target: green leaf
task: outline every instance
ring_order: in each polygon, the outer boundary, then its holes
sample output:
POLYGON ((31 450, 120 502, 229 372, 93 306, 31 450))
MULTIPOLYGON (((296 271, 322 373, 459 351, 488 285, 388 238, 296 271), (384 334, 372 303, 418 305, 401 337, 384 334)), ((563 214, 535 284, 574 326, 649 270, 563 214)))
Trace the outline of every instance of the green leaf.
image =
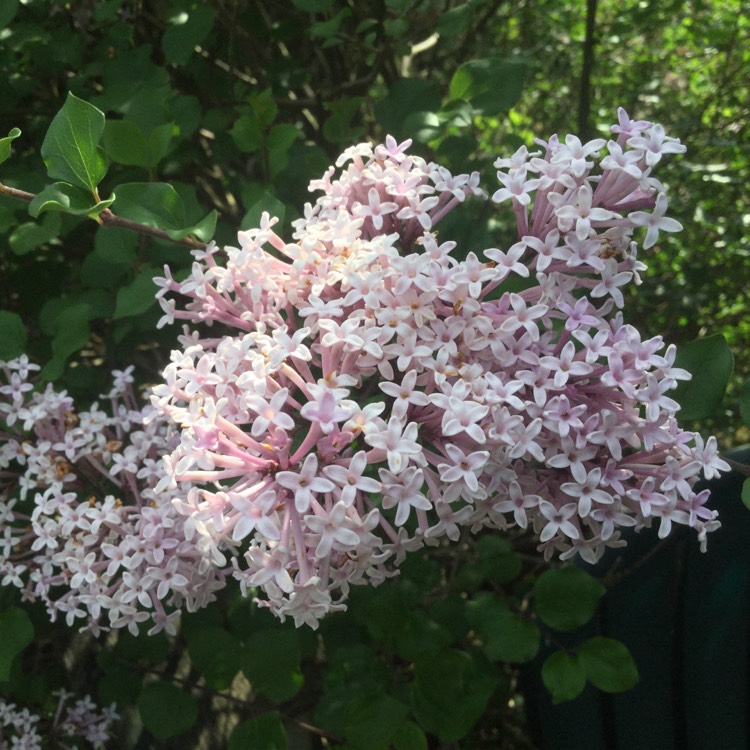
POLYGON ((595 686, 601 690, 614 693, 626 691, 632 688, 637 684, 639 677, 636 666, 629 651, 625 645, 619 641, 601 636, 596 636, 584 642, 578 649, 578 659, 587 677, 595 686))
POLYGON ((371 694, 353 693, 349 696, 340 728, 340 732, 356 747, 365 750, 387 748, 408 713, 408 706, 383 692, 371 694))
POLYGON ((501 661, 515 663, 522 663, 532 660, 537 654, 540 643, 540 633, 536 624, 511 611, 503 599, 491 594, 479 594, 467 606, 467 619, 472 627, 482 639, 484 653, 491 662, 501 661))
POLYGON ((215 20, 215 14, 209 5, 199 4, 188 11, 185 19, 185 12, 179 14, 178 19, 179 23, 174 24, 167 29, 162 38, 162 49, 167 62, 181 65, 185 64, 194 53, 195 47, 200 45, 210 33, 215 20))
POLYGON ((720 406, 733 370, 733 358, 731 350, 722 334, 715 334, 691 342, 682 346, 678 350, 674 366, 685 369, 693 375, 692 380, 680 383, 671 396, 682 406, 680 417, 685 420, 702 419, 715 415, 720 406))
POLYGON ((106 122, 102 141, 104 149, 111 159, 120 164, 134 166, 146 167, 148 163, 147 148, 146 140, 141 129, 133 122, 129 120, 112 120, 106 122))
POLYGON ((746 508, 750 509, 750 477, 744 480, 741 492, 741 499, 746 508))
POLYGON ((192 695, 169 683, 160 681, 146 685, 138 699, 138 706, 143 725, 156 739, 163 740, 181 734, 189 730, 196 722, 198 715, 197 702, 192 695))
POLYGON ((40 374, 46 380, 57 380, 62 375, 66 363, 70 355, 84 347, 88 341, 90 331, 89 326, 90 306, 84 303, 79 303, 66 308, 60 313, 55 322, 55 331, 52 343, 53 356, 42 369, 40 374))
POLYGON ((279 717, 272 713, 264 713, 253 719, 248 720, 235 727, 229 739, 228 750, 282 750, 287 750, 287 740, 285 728, 279 717))
POLYGON ((414 722, 407 720, 401 724, 393 738, 393 744, 394 750, 428 750, 428 744, 426 735, 414 722))
POLYGON ((19 137, 21 134, 21 130, 17 128, 12 128, 7 137, 0 138, 0 163, 2 163, 10 157, 12 141, 19 137))
POLYGON ((202 220, 192 225, 187 221, 184 202, 173 186, 166 183, 146 182, 148 183, 128 183, 120 185, 116 188, 117 196, 113 207, 118 215, 144 225, 164 230, 172 240, 180 240, 189 235, 194 235, 205 241, 209 240, 213 234, 218 214, 215 210, 208 213, 202 220))
POLYGON ((525 62, 495 58, 485 58, 466 62, 461 65, 452 77, 449 88, 449 97, 451 101, 462 99, 470 101, 472 105, 484 115, 491 116, 506 112, 515 105, 521 95, 527 66, 525 62))
POLYGON ((240 650, 240 641, 221 626, 210 625, 189 630, 185 632, 190 658, 192 663, 205 679, 208 686, 214 690, 220 691, 228 688, 240 668, 237 657, 240 650))
POLYGON ((157 288, 152 279, 157 275, 155 268, 145 266, 131 283, 118 290, 113 320, 140 315, 156 304, 156 296, 157 288))
POLYGON ((121 708, 135 703, 143 686, 143 677, 139 672, 124 665, 115 662, 107 666, 105 674, 99 681, 97 690, 101 704, 106 706, 114 702, 121 708))
POLYGON ((63 182, 58 182, 44 188, 31 202, 28 209, 30 216, 37 217, 44 212, 53 211, 75 215, 96 216, 115 202, 115 195, 105 200, 92 202, 91 193, 77 186, 63 182))
POLYGON ((20 225, 10 235, 9 241, 12 251, 18 255, 25 255, 50 242, 58 236, 61 223, 59 213, 49 213, 39 222, 27 222, 20 225))
MULTIPOLYGON (((268 212, 271 217, 275 217, 279 219, 279 225, 283 225, 286 209, 285 205, 272 194, 258 186, 258 190, 243 190, 243 203, 245 195, 250 202, 248 210, 240 223, 240 228, 244 230, 251 228, 259 227, 261 218, 263 212, 268 212)), ((278 225, 275 231, 279 231, 278 225)))
POLYGON ((19 315, 11 311, 0 310, 0 360, 4 361, 8 361, 17 357, 24 353, 27 342, 27 331, 19 315))
POLYGON ((554 705, 562 702, 572 700, 580 694, 585 686, 586 680, 586 675, 577 658, 563 651, 558 651, 548 656, 543 665, 541 673, 543 682, 551 694, 554 705))
POLYGON ((149 135, 147 145, 147 167, 154 169, 159 163, 166 155, 169 149, 175 130, 175 124, 170 122, 154 128, 149 135))
POLYGON ((242 670, 254 689, 263 693, 273 702, 282 702, 294 696, 302 686, 303 678, 300 668, 300 651, 297 631, 271 629, 255 632, 247 641, 240 658, 242 670))
POLYGON ((391 86, 385 98, 376 105, 375 111, 378 122, 386 132, 397 138, 411 137, 411 133, 405 128, 406 119, 415 112, 433 112, 439 110, 441 103, 440 85, 434 80, 418 78, 400 79, 391 86))
POLYGON ((415 680, 412 690, 412 706, 417 720, 424 729, 436 735, 444 742, 455 742, 467 734, 484 712, 496 685, 496 677, 487 664, 479 662, 466 652, 452 649, 447 649, 426 654, 415 663, 415 680))
POLYGON ((105 260, 113 264, 123 264, 131 267, 135 266, 137 259, 138 234, 123 228, 104 225, 98 227, 94 239, 95 252, 105 260))
POLYGON ((64 105, 54 118, 45 136, 41 149, 41 154, 47 167, 48 174, 51 178, 75 184, 95 194, 96 188, 107 172, 107 161, 99 143, 104 130, 105 120, 104 114, 94 106, 69 93, 64 105))
POLYGON ((599 602, 605 591, 605 587, 582 569, 571 566, 563 568, 546 570, 537 580, 533 590, 535 611, 544 623, 555 630, 564 631, 573 630, 587 623, 594 616, 599 602))
POLYGON ((19 608, 12 606, 0 612, 0 683, 8 681, 10 676, 11 667, 15 658, 30 644, 34 636, 34 628, 26 612, 19 608))
POLYGON ((747 380, 744 384, 739 397, 739 411, 745 426, 750 428, 750 380, 747 380))
POLYGON ((0 7, 0 29, 6 28, 14 18, 19 8, 20 4, 19 0, 5 0, 0 7))
POLYGON ((480 538, 476 545, 480 560, 479 567, 488 581, 500 584, 507 584, 516 579, 521 574, 522 564, 520 558, 514 553, 510 542, 496 535, 487 535, 480 538))
POLYGON ((269 163, 271 176, 274 177, 286 167, 289 161, 289 151, 293 142, 301 137, 301 133, 296 126, 288 124, 281 124, 273 126, 268 136, 267 144, 269 155, 269 163))
POLYGON ((263 127, 254 114, 248 114, 239 117, 235 122, 229 132, 237 147, 241 152, 252 153, 261 149, 264 144, 264 131, 263 127))
POLYGON ((323 134, 326 140, 331 143, 349 143, 355 141, 365 129, 361 123, 354 125, 352 122, 361 111, 365 101, 364 97, 343 97, 335 101, 326 104, 326 109, 332 113, 323 124, 323 134))

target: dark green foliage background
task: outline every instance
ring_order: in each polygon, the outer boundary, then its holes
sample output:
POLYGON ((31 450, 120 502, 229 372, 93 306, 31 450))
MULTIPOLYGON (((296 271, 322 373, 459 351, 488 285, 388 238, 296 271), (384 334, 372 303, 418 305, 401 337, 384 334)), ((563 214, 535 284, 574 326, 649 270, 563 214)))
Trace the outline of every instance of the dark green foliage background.
MULTIPOLYGON (((59 179, 76 185, 66 193, 82 212, 39 210, 40 206, 0 195, 0 357, 25 351, 45 366, 44 375, 84 400, 97 398, 112 368, 135 362, 141 383, 156 381, 176 333, 154 327, 160 315, 150 280, 167 262, 177 274, 191 266, 189 247, 97 224, 85 214, 111 197, 114 213, 183 237, 211 238, 226 244, 268 210, 287 228, 311 197, 306 188, 346 146, 363 139, 414 138, 413 150, 458 172, 479 169, 491 191, 494 158, 554 132, 603 137, 621 105, 634 117, 657 120, 688 145, 688 153, 658 171, 672 192, 671 213, 685 225, 684 233, 662 237, 648 255, 644 284, 629 295, 627 316, 646 332, 680 344, 708 334, 723 334, 735 353, 735 389, 720 407, 716 392, 687 416, 710 417, 726 445, 746 437, 733 394, 750 371, 747 281, 750 277, 748 133, 750 62, 750 16, 739 0, 717 2, 418 0, 214 0, 194 3, 187 0, 5 0, 0 6, 0 139, 20 127, 21 136, 0 143, 0 183, 37 194, 59 179), (55 169, 49 128, 70 93, 105 113, 88 180, 55 169), (587 57, 587 19, 595 9, 592 56, 587 57)), ((354 590, 349 613, 332 617, 315 633, 282 625, 229 590, 217 607, 186 617, 178 638, 119 635, 108 642, 66 632, 5 590, 2 594, 0 691, 40 712, 52 710, 51 691, 63 684, 105 702, 116 701, 125 717, 115 747, 186 747, 323 748, 419 750, 426 748, 530 748, 517 664, 530 661, 557 702, 575 698, 588 682, 605 691, 627 690, 638 676, 624 645, 580 628, 594 619, 603 586, 579 569, 550 570, 535 555, 532 542, 486 537, 430 551, 407 562, 401 578, 374 590, 354 590), (59 660, 65 651, 77 654, 73 668, 59 660)), ((440 227, 467 252, 508 240, 512 219, 489 206, 469 205, 440 227)), ((715 360, 709 344, 695 354, 715 360)))

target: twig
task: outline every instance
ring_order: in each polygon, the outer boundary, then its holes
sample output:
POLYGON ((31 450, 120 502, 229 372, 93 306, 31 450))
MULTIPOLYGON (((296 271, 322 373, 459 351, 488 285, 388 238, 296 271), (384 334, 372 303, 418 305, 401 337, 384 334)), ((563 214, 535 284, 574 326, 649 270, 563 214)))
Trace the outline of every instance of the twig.
MULTIPOLYGON (((180 239, 172 239, 166 231, 144 225, 117 215, 113 213, 108 209, 104 209, 95 219, 99 224, 106 228, 113 227, 120 227, 147 236, 183 245, 193 249, 205 249, 207 245, 197 240, 187 237, 180 239)), ((0 195, 5 195, 29 202, 33 201, 35 194, 5 185, 0 182, 0 195)))

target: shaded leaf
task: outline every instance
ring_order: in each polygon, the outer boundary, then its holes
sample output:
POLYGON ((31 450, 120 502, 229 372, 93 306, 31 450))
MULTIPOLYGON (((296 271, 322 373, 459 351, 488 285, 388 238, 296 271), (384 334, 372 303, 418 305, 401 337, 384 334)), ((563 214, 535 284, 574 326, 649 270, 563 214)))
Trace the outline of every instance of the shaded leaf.
POLYGON ((191 661, 205 679, 208 686, 215 690, 223 690, 229 687, 240 668, 237 657, 240 650, 240 640, 222 627, 213 625, 206 627, 197 627, 186 632, 186 638, 191 661))
POLYGON ((0 612, 0 682, 6 682, 10 677, 11 667, 16 656, 20 654, 33 639, 34 635, 34 628, 26 612, 18 607, 12 606, 0 612))
POLYGON ((571 566, 563 568, 546 570, 537 580, 533 588, 535 611, 544 623, 555 630, 568 631, 580 627, 590 621, 596 611, 599 602, 605 591, 605 587, 587 573, 579 568, 571 566))
POLYGON ((750 509, 750 477, 744 480, 741 492, 741 497, 742 501, 746 508, 750 509))
POLYGON ((428 744, 426 735, 414 722, 406 720, 401 724, 393 738, 393 744, 394 750, 428 750, 428 744))
POLYGON ((41 222, 27 222, 20 225, 10 235, 9 241, 11 248, 15 254, 20 255, 28 254, 39 247, 48 243, 58 236, 60 229, 60 213, 53 212, 46 215, 41 222))
POLYGON ((637 684, 639 677, 637 668, 628 649, 624 644, 617 640, 600 636, 596 636, 584 642, 578 649, 578 659, 587 677, 595 686, 601 690, 614 693, 626 691, 632 688, 637 684))
POLYGON ((119 164, 135 166, 146 167, 148 162, 146 141, 142 131, 135 123, 129 120, 112 120, 106 122, 102 141, 104 149, 111 159, 119 164))
POLYGON ((496 684, 496 677, 488 667, 466 652, 453 649, 446 649, 426 654, 415 663, 415 680, 412 690, 412 705, 416 717, 422 727, 435 734, 444 742, 455 742, 467 734, 484 712, 496 684))
POLYGON ((538 652, 540 641, 540 633, 536 624, 512 611, 502 598, 489 594, 479 594, 467 606, 466 615, 471 626, 482 639, 484 652, 489 660, 517 663, 522 663, 533 659, 538 652))
POLYGON ((252 719, 243 722, 235 727, 229 739, 228 750, 271 750, 287 750, 287 740, 285 728, 279 717, 272 713, 264 713, 252 719))
POLYGON ((195 50, 196 46, 200 45, 210 32, 215 20, 215 13, 209 5, 199 4, 188 11, 179 14, 181 23, 176 23, 167 29, 162 38, 162 48, 167 62, 178 64, 186 63, 195 50), (182 18, 187 12, 187 19, 182 18))
POLYGON ((496 115, 511 109, 521 96, 527 66, 525 62, 495 58, 485 58, 466 62, 459 67, 452 77, 449 88, 449 100, 463 99, 470 101, 474 108, 488 116, 496 115))
POLYGON ((744 383, 744 384, 739 397, 739 411, 745 426, 750 427, 750 379, 744 383))
POLYGON ((45 380, 57 380, 62 375, 67 361, 70 355, 84 347, 88 341, 90 332, 89 323, 90 308, 88 304, 81 303, 72 305, 63 310, 56 319, 52 348, 53 356, 43 367, 40 374, 45 380))
POLYGON ((670 394, 681 406, 680 418, 688 420, 706 418, 715 414, 720 406, 733 370, 733 358, 731 350, 722 334, 715 334, 688 343, 679 348, 674 366, 685 369, 692 374, 692 380, 680 382, 677 388, 670 394))
POLYGON ((107 172, 107 162, 99 143, 105 126, 105 116, 99 109, 69 93, 62 108, 55 116, 45 136, 41 149, 41 154, 47 167, 48 174, 51 178, 71 183, 95 193, 97 186, 107 172))
POLYGON ((300 652, 297 632, 288 630, 266 629, 253 634, 247 641, 241 655, 241 663, 242 669, 253 688, 263 693, 273 702, 282 702, 294 696, 302 686, 303 678, 300 668, 300 652))
POLYGON ((4 0, 0 8, 0 29, 7 27, 14 18, 19 8, 20 4, 19 0, 4 0))
POLYGON ((138 707, 144 727, 156 738, 162 740, 184 733, 195 724, 198 714, 197 702, 191 694, 182 690, 173 684, 159 681, 148 685, 144 688, 138 699, 138 707))
POLYGON ((27 332, 22 320, 18 314, 8 311, 0 310, 0 360, 7 361, 19 356, 24 353, 27 342, 27 332))
POLYGON ((412 137, 410 133, 405 126, 406 119, 415 112, 435 112, 440 108, 441 102, 440 89, 436 81, 418 78, 408 78, 399 80, 391 86, 385 98, 376 105, 375 110, 378 121, 386 132, 398 138, 412 137))
POLYGON ((555 704, 574 699, 582 692, 586 682, 586 675, 577 658, 563 651, 557 651, 549 656, 544 662, 541 673, 543 682, 551 694, 554 705, 555 704))
POLYGON ((157 275, 156 269, 149 267, 144 267, 130 284, 119 289, 117 295, 116 303, 113 318, 118 319, 142 314, 156 304, 156 296, 157 288, 152 279, 157 275))

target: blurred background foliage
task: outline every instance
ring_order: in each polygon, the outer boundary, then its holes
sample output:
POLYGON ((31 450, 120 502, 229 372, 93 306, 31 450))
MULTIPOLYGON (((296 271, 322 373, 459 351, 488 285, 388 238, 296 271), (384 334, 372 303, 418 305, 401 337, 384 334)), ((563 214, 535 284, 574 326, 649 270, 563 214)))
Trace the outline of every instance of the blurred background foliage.
MULTIPOLYGON (((169 201, 171 229, 192 228, 216 210, 215 240, 231 244, 237 229, 255 225, 264 209, 280 217, 286 230, 312 197, 306 189, 346 146, 364 139, 414 138, 413 151, 458 173, 478 169, 491 192, 495 158, 553 133, 605 138, 620 105, 634 118, 657 120, 689 147, 686 155, 660 166, 658 177, 672 189, 671 214, 685 225, 682 234, 664 236, 643 258, 651 267, 628 301, 627 317, 645 332, 681 344, 704 334, 723 333, 735 352, 735 385, 714 423, 727 447, 748 437, 736 413, 739 384, 750 375, 750 320, 746 312, 750 276, 748 130, 750 99, 750 12, 741 0, 291 0, 4 0, 0 5, 0 138, 20 127, 10 159, 0 166, 0 183, 37 194, 50 183, 39 153, 47 131, 70 91, 107 115, 100 143, 110 166, 97 189, 102 200, 114 195, 113 212, 159 226, 169 201), (177 195, 128 188, 130 183, 169 183, 177 195)), ((222 725, 220 715, 243 719, 228 747, 262 747, 437 748, 532 748, 516 664, 534 659, 556 624, 537 610, 533 593, 541 570, 529 549, 498 547, 486 539, 478 545, 441 549, 415 561, 400 583, 353 596, 352 613, 323 624, 323 638, 281 627, 237 601, 187 620, 178 642, 121 638, 113 647, 89 642, 77 669, 52 665, 65 637, 31 613, 38 641, 33 681, 27 678, 28 653, 14 661, 16 694, 40 705, 65 671, 74 683, 95 684, 101 701, 116 699, 133 720, 122 747, 182 747, 222 741, 234 725, 222 725), (203 717, 162 731, 148 713, 153 701, 167 714, 203 717), (279 672, 252 655, 278 653, 279 672), (249 680, 256 692, 237 693, 238 677, 249 680), (502 564, 487 570, 482 555, 502 564), (205 653, 206 633, 216 651, 205 653)), ((191 266, 189 247, 103 226, 85 217, 52 210, 31 218, 27 203, 0 195, 0 357, 24 351, 45 365, 45 375, 84 399, 102 392, 111 368, 136 363, 142 383, 156 380, 176 334, 174 329, 154 329, 160 315, 149 280, 168 262, 177 275, 191 266)), ((446 220, 440 231, 467 252, 510 239, 511 218, 489 205, 462 206, 460 221, 446 220)), ((607 689, 623 689, 630 678, 625 668, 614 686, 558 657, 548 687, 559 700, 571 697, 581 679, 607 689)), ((591 579, 571 589, 582 610, 573 627, 589 622, 598 599, 591 579)))

